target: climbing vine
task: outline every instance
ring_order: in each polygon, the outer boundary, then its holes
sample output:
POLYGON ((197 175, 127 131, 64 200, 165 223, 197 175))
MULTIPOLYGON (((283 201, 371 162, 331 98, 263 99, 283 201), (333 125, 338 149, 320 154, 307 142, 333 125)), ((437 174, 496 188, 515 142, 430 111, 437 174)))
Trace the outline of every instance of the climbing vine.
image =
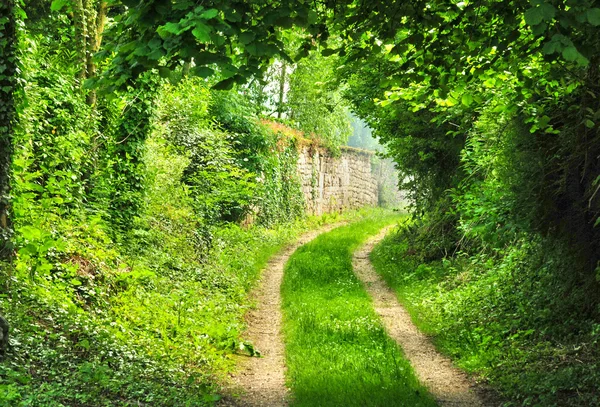
POLYGON ((12 247, 10 241, 12 235, 10 199, 11 179, 11 169, 13 146, 13 137, 15 113, 15 93, 17 66, 17 40, 16 35, 17 18, 22 12, 15 0, 10 0, 0 4, 0 62, 0 260, 10 258, 12 254, 12 247))
POLYGON ((114 225, 124 231, 130 229, 135 218, 139 213, 143 200, 145 171, 143 161, 143 157, 145 149, 145 143, 152 129, 151 121, 153 113, 154 99, 156 95, 157 84, 154 78, 144 77, 139 79, 135 88, 130 88, 124 97, 125 104, 113 136, 115 140, 111 147, 110 155, 112 159, 113 166, 112 171, 114 179, 111 187, 112 193, 109 212, 114 225))

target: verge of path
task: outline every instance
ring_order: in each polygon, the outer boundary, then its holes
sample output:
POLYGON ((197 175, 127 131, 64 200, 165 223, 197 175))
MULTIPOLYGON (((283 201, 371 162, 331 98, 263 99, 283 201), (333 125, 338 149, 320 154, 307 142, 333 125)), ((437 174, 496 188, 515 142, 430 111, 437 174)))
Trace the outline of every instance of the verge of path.
POLYGON ((281 295, 280 291, 283 278, 284 268, 290 256, 301 246, 309 242, 318 236, 344 224, 340 222, 303 234, 292 244, 282 250, 271 258, 262 273, 260 282, 256 289, 251 293, 251 297, 257 303, 257 308, 249 311, 246 317, 247 329, 243 336, 245 340, 249 340, 257 350, 261 352, 261 357, 247 357, 240 363, 240 367, 233 378, 233 386, 227 390, 228 395, 217 405, 221 407, 284 407, 288 405, 289 391, 285 384, 285 352, 281 330, 282 324, 281 301, 281 295), (237 397, 231 395, 237 393, 241 395, 237 397))
POLYGON ((480 391, 468 378, 465 373, 454 367, 449 359, 438 352, 427 336, 420 332, 411 319, 410 315, 398 301, 396 295, 376 272, 369 259, 369 255, 375 245, 383 239, 391 227, 386 227, 378 234, 370 239, 354 253, 353 260, 354 271, 372 298, 376 312, 382 319, 388 333, 402 348, 406 357, 411 363, 418 378, 430 391, 441 407, 482 407, 492 405, 485 402, 480 391))

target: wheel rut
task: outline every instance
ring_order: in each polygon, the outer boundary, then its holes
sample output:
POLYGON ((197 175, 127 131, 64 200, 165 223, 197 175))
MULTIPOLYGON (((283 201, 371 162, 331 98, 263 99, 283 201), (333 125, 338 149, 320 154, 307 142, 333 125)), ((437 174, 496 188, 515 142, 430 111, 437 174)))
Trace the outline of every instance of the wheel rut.
POLYGON ((487 397, 481 389, 469 380, 466 374, 453 366, 450 360, 437 351, 428 337, 419 331, 412 321, 409 314, 398 301, 395 293, 387 285, 376 272, 369 259, 369 255, 375 245, 383 239, 391 227, 383 229, 378 235, 371 238, 360 248, 356 251, 353 257, 353 265, 356 275, 362 282, 373 300, 374 308, 381 318, 390 337, 394 339, 403 350, 406 357, 410 362, 418 378, 430 391, 441 407, 482 407, 496 404, 486 401, 487 397))
POLYGON ((281 329, 282 325, 281 298, 280 290, 283 278, 284 267, 291 255, 301 246, 311 241, 321 234, 343 225, 343 223, 337 223, 304 234, 292 244, 288 246, 270 259, 262 274, 259 284, 251 294, 258 307, 249 311, 246 317, 247 329, 243 337, 252 343, 255 348, 261 352, 261 357, 248 357, 243 359, 237 372, 233 377, 232 384, 226 391, 226 396, 217 404, 222 407, 284 407, 288 405, 289 397, 289 390, 286 386, 285 373, 285 351, 281 329))

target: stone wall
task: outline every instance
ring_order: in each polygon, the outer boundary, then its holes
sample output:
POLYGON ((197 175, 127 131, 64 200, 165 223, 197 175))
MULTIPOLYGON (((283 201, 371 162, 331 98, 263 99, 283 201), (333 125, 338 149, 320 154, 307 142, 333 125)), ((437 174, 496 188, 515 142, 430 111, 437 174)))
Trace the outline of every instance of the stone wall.
POLYGON ((328 151, 306 147, 299 153, 298 172, 306 204, 307 213, 317 215, 326 213, 358 208, 365 206, 378 206, 378 182, 371 165, 373 153, 369 151, 348 147, 341 147, 341 157, 333 157, 328 151))

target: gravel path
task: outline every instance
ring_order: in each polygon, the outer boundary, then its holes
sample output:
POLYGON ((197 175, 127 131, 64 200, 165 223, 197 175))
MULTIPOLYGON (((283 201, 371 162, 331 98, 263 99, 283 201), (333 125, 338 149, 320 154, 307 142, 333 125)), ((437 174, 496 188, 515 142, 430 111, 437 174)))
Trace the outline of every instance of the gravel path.
POLYGON ((483 392, 471 382, 465 374, 453 366, 450 360, 438 352, 427 337, 417 329, 406 310, 400 305, 395 294, 375 271, 368 257, 374 246, 383 239, 390 228, 385 228, 355 252, 353 259, 353 266, 356 274, 363 283, 372 298, 376 311, 382 319, 388 333, 400 346, 403 350, 405 355, 412 365, 418 378, 430 391, 441 407, 480 407, 494 405, 484 401, 483 392))
POLYGON ((263 273, 259 285, 251 295, 258 305, 256 309, 250 311, 246 317, 248 328, 244 335, 244 339, 251 341, 255 348, 261 352, 261 357, 249 357, 242 360, 239 371, 233 378, 233 384, 227 391, 228 395, 218 404, 223 407, 281 407, 288 406, 289 390, 285 385, 285 357, 283 340, 281 332, 282 322, 280 287, 282 283, 284 267, 290 257, 297 249, 315 238, 319 235, 342 225, 338 223, 304 234, 294 243, 272 257, 263 273))

